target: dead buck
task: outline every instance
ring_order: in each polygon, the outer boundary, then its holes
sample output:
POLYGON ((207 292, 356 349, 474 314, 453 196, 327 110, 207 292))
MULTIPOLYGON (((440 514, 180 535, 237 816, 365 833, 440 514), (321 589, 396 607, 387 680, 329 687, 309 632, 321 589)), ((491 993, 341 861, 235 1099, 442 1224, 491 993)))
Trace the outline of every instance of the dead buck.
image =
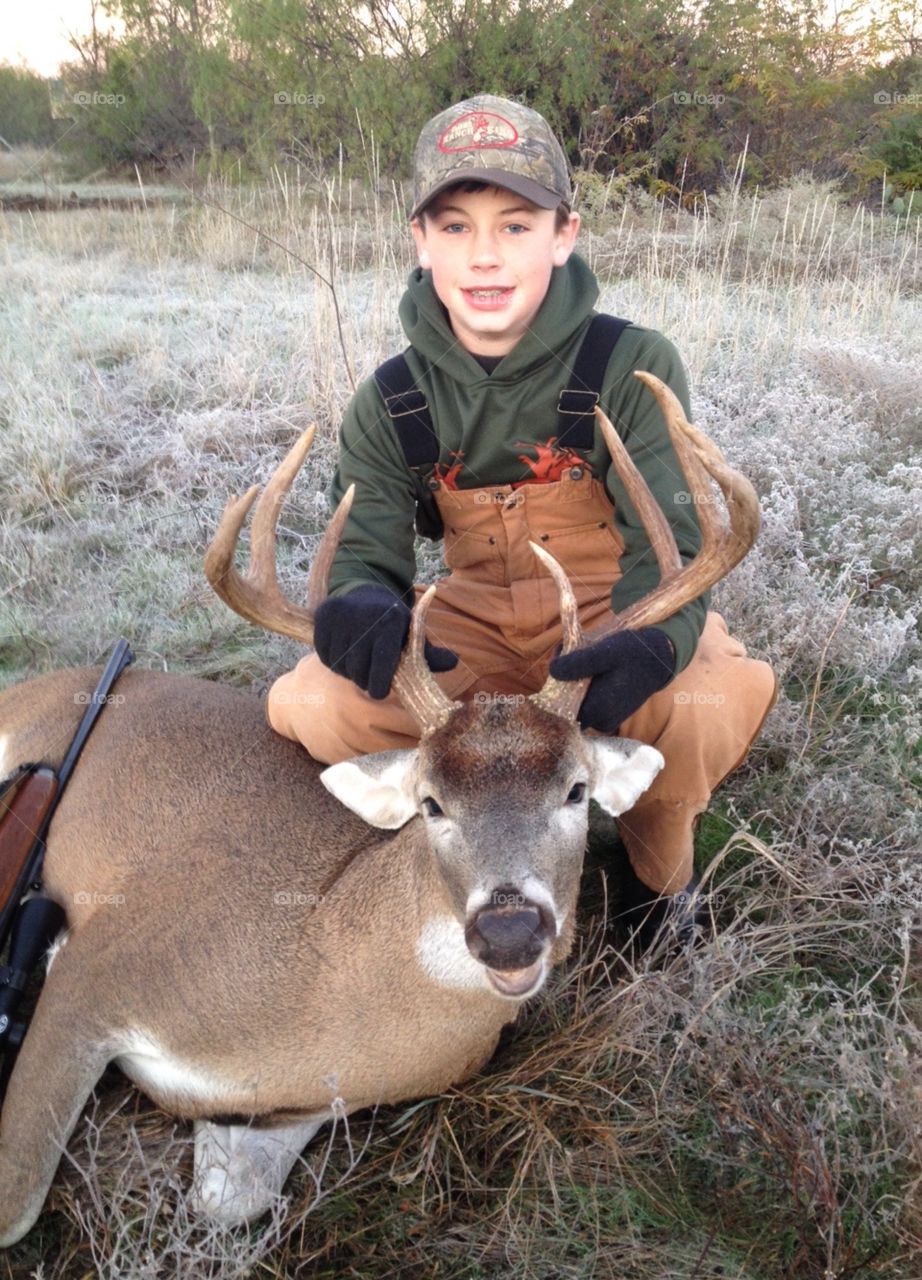
MULTIPOLYGON (((107 1064, 114 1061, 161 1109, 195 1121, 194 1205, 228 1222, 249 1219, 269 1209, 308 1139, 333 1115, 436 1093, 476 1071, 493 1053, 501 1028, 570 950, 591 797, 613 816, 631 808, 662 766, 662 756, 647 744, 582 733, 575 720, 585 685, 550 681, 530 700, 454 704, 443 695, 421 656, 429 591, 419 604, 395 681, 423 730, 418 749, 382 752, 325 768, 267 726, 260 701, 210 681, 133 669, 124 673, 51 822, 44 873, 46 891, 68 916, 5 1098, 0 1131, 0 1245, 11 1246, 36 1222, 68 1136, 107 1064)), ((758 527, 758 505, 751 487, 683 417, 678 401, 657 378, 638 373, 659 399, 695 500, 704 538, 700 555, 683 567, 669 528, 603 413, 595 410, 618 468, 647 527, 662 570, 659 588, 609 623, 609 629, 647 625, 665 618, 723 576, 747 552, 758 527), (724 492, 732 523, 727 529, 711 504, 708 472, 724 492)), ((274 543, 278 510, 310 446, 308 431, 277 470, 255 508, 249 577, 233 569, 235 546, 257 489, 229 503, 205 560, 208 578, 227 604, 254 623, 307 642, 349 501, 335 514, 316 560, 306 609, 283 598, 276 581, 274 543)), ((58 764, 98 672, 63 670, 11 688, 0 697, 1 775, 27 759, 58 764)), ((558 582, 566 652, 581 642, 573 594, 557 563, 536 545, 535 552, 558 582)))

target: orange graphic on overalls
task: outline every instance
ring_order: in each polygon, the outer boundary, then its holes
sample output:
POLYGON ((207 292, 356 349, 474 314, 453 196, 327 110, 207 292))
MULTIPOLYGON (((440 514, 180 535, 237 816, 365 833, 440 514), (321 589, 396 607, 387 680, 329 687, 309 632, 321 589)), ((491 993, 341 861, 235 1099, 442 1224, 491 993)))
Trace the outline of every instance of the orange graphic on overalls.
POLYGON ((535 460, 525 455, 519 455, 519 460, 532 470, 532 475, 521 481, 513 483, 512 487, 516 488, 529 483, 548 483, 558 481, 565 471, 573 467, 581 467, 585 465, 584 459, 568 447, 559 445, 556 437, 551 437, 544 445, 538 444, 530 445, 526 442, 515 442, 515 447, 533 448, 538 456, 535 460))

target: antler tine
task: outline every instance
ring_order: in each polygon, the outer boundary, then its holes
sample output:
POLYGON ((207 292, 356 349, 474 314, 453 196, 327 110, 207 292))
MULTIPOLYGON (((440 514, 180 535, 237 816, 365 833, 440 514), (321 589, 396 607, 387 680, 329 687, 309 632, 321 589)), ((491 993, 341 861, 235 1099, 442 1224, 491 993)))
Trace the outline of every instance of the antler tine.
POLYGON ((648 536, 660 570, 661 583, 670 580, 682 569, 682 563, 671 527, 623 442, 608 418, 597 405, 595 413, 599 427, 615 468, 648 536))
MULTIPOLYGON (((557 561, 542 547, 534 542, 530 542, 531 549, 552 575, 558 588, 562 629, 562 653, 568 653, 579 647, 582 642, 582 633, 575 596, 566 573, 557 561)), ((590 680, 564 681, 549 677, 540 691, 531 696, 531 701, 551 712, 571 721, 575 720, 590 680)))
POLYGON ((417 602, 412 612, 410 633, 394 677, 393 686, 403 705, 417 719, 424 737, 443 724, 451 713, 463 704, 447 697, 434 678, 425 659, 425 626, 428 610, 436 591, 435 585, 429 587, 417 602))
MULTIPOLYGON (((702 533, 701 549, 692 561, 667 577, 650 593, 592 632, 593 640, 611 631, 651 625, 666 619, 728 574, 744 557, 754 544, 760 525, 759 500, 751 483, 728 464, 716 444, 686 420, 681 404, 673 391, 656 376, 646 371, 635 371, 635 376, 647 385, 658 401, 689 488, 689 500, 695 505, 702 533), (712 477, 723 493, 730 525, 718 515, 710 482, 712 477)), ((668 537, 674 548, 671 529, 668 537)))
MULTIPOLYGON (((658 401, 689 488, 689 499, 697 509, 702 537, 701 549, 691 562, 683 566, 671 528, 605 413, 598 407, 594 410, 614 465, 648 535, 660 569, 661 581, 653 591, 591 630, 584 638, 587 644, 615 631, 640 628, 663 621, 717 582, 742 560, 757 538, 760 522, 758 497, 749 481, 728 464, 716 444, 686 420, 679 400, 667 385, 648 371, 635 371, 635 376, 646 384, 658 401), (730 526, 716 513, 710 479, 716 480, 726 504, 730 526)), ((534 700, 570 719, 575 719, 589 680, 561 682, 550 677, 534 700)))
POLYGON ((354 482, 348 486, 338 504, 323 534, 320 545, 312 560, 309 575, 307 596, 309 613, 313 617, 320 604, 327 598, 329 575, 354 498, 355 488, 354 482))
MULTIPOLYGON (((313 639, 313 607, 304 608, 288 600, 279 589, 276 576, 275 547, 278 513, 313 441, 316 426, 311 425, 301 436, 274 472, 257 502, 253 520, 250 570, 244 578, 233 564, 241 530, 258 492, 258 486, 253 486, 242 497, 229 499, 216 532, 205 553, 204 566, 206 577, 215 591, 235 612, 257 625, 308 643, 313 639)), ((338 511, 325 535, 318 558, 324 558, 327 572, 336 549, 327 545, 332 526, 341 527, 345 517, 337 523, 338 511)))

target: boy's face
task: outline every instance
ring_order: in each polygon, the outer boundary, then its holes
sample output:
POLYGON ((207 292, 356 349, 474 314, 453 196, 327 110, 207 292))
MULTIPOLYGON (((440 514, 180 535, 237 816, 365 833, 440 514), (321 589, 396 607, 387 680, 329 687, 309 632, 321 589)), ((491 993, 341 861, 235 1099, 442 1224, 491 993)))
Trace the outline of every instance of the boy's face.
POLYGON ((541 209, 508 190, 493 187, 466 194, 456 187, 440 194, 427 208, 424 227, 417 218, 411 224, 421 268, 431 269, 435 292, 448 311, 452 329, 464 347, 473 354, 505 356, 529 328, 547 292, 553 267, 565 264, 572 251, 581 219, 574 212, 561 231, 555 230, 556 211, 541 209))

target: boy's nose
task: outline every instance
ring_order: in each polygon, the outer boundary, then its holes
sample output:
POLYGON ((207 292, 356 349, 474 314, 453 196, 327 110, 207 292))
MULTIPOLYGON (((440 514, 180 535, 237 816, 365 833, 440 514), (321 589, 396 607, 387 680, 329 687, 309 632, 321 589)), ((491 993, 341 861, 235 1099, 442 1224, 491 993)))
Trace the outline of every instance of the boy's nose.
POLYGON ((471 264, 480 268, 496 265, 501 262, 501 254, 495 238, 490 234, 475 238, 471 248, 471 264))

